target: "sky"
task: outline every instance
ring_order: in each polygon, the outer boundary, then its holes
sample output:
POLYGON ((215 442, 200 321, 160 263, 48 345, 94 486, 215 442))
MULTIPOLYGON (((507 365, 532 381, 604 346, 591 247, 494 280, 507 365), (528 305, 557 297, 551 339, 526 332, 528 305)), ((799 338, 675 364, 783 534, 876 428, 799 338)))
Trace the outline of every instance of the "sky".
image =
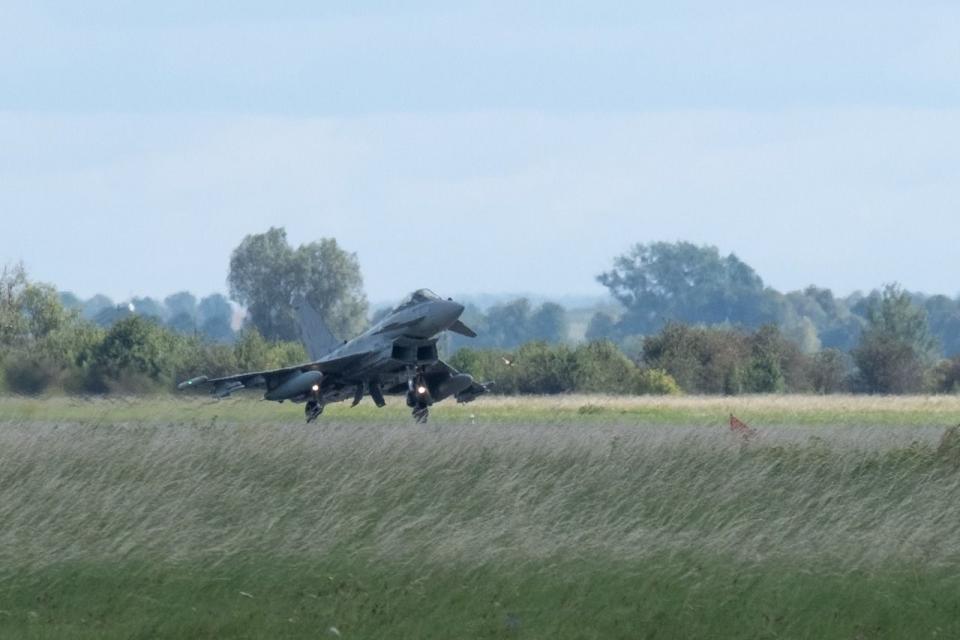
POLYGON ((359 258, 369 299, 387 302, 427 286, 445 295, 526 292, 555 297, 604 293, 594 278, 636 242, 688 240, 739 255, 773 287, 787 292, 814 283, 844 294, 893 282, 931 293, 960 294, 960 4, 945 2, 622 2, 344 3, 235 1, 140 3, 100 0, 72 3, 2 1, 0 8, 0 265, 23 260, 32 277, 85 297, 101 292, 118 300, 180 291, 225 292, 229 254, 246 235, 284 226, 294 245, 332 236, 359 258))

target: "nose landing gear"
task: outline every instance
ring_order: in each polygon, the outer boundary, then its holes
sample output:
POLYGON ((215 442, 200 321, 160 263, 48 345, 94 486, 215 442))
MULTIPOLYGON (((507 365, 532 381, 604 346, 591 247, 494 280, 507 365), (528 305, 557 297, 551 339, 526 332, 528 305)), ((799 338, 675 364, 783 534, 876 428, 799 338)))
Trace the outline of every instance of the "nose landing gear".
POLYGON ((407 395, 407 405, 412 408, 412 414, 417 424, 423 424, 428 421, 429 413, 429 398, 424 394, 418 394, 414 388, 407 395))
POLYGON ((409 383, 409 388, 407 396, 407 405, 412 408, 412 414, 417 424, 423 424, 428 421, 429 413, 429 407, 433 402, 427 385, 422 376, 423 375, 419 375, 414 378, 410 378, 409 383))
POLYGON ((418 405, 413 409, 412 414, 417 424, 424 424, 428 422, 429 412, 429 407, 425 405, 418 405))
POLYGON ((323 405, 316 400, 307 400, 305 407, 305 417, 308 424, 316 420, 323 412, 323 405))

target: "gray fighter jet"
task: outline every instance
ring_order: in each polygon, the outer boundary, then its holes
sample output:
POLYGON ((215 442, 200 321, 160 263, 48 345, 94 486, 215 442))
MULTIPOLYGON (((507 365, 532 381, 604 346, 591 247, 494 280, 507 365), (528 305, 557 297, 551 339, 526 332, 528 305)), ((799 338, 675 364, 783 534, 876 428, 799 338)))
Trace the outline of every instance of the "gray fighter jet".
POLYGON ((487 391, 487 385, 476 382, 469 374, 459 372, 439 359, 437 345, 440 333, 448 330, 470 337, 477 335, 459 320, 465 307, 449 299, 445 300, 428 290, 422 289, 415 292, 377 324, 352 340, 339 345, 319 314, 303 299, 294 302, 300 321, 302 338, 312 362, 268 371, 250 372, 215 378, 201 376, 179 383, 179 390, 210 384, 214 396, 222 398, 242 389, 264 388, 266 400, 304 402, 306 419, 309 424, 321 414, 326 404, 352 398, 354 407, 368 394, 378 407, 385 406, 385 395, 403 395, 417 422, 426 422, 430 406, 435 402, 451 397, 462 403, 471 401, 487 391))

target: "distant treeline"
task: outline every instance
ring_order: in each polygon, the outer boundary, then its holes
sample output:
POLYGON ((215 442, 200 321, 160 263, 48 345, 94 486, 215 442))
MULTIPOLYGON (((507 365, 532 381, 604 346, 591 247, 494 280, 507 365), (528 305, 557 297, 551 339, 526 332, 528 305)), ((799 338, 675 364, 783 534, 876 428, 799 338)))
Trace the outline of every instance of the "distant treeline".
POLYGON ((637 357, 628 357, 615 343, 605 340, 586 342, 576 347, 533 341, 513 350, 460 348, 451 359, 453 366, 466 370, 482 380, 495 381, 494 394, 592 392, 619 394, 668 394, 677 393, 723 395, 782 393, 867 393, 888 394, 960 392, 960 355, 950 359, 927 358, 910 339, 891 331, 887 324, 871 325, 864 333, 864 340, 850 354, 833 348, 806 354, 775 325, 766 325, 754 331, 719 327, 705 327, 673 323, 645 339, 637 357))
MULTIPOLYGON (((484 310, 468 306, 464 319, 481 334, 474 341, 454 335, 450 347, 485 347, 512 349, 529 341, 561 342, 608 339, 622 346, 630 355, 639 356, 645 337, 659 333, 669 323, 752 331, 766 325, 774 325, 807 354, 830 348, 850 353, 859 344, 863 331, 869 326, 871 309, 883 297, 883 289, 837 297, 829 289, 812 286, 786 294, 766 286, 753 269, 733 255, 722 257, 717 249, 680 242, 639 245, 615 260, 613 269, 596 277, 608 289, 615 303, 603 310, 571 310, 549 302, 535 308, 525 299, 502 302, 484 310), (576 329, 586 311, 587 326, 576 329)), ((935 354, 948 357, 960 355, 960 297, 906 292, 912 304, 923 312, 935 354)))
MULTIPOLYGON (((716 248, 682 243, 641 244, 614 260, 614 269, 598 276, 616 301, 602 309, 566 309, 549 301, 534 307, 527 299, 509 300, 483 310, 469 305, 462 319, 480 334, 473 340, 447 333, 439 346, 455 365, 483 380, 495 380, 498 393, 558 393, 578 391, 617 393, 713 393, 844 392, 895 393, 960 391, 960 299, 909 293, 894 284, 870 293, 837 298, 829 290, 815 287, 784 294, 765 286, 754 270, 733 255, 722 257, 716 248)), ((369 318, 358 260, 330 238, 292 248, 282 228, 246 237, 230 257, 230 297, 248 311, 242 330, 235 333, 231 326, 235 306, 220 293, 200 299, 185 291, 160 300, 137 298, 118 304, 102 295, 86 300, 29 280, 22 267, 7 267, 0 275, 0 371, 5 388, 22 394, 58 390, 81 393, 132 392, 169 389, 177 379, 203 372, 210 375, 291 364, 305 359, 290 300, 302 295, 319 308, 339 338, 348 339, 388 311, 384 308, 369 318)))
POLYGON ((125 302, 117 303, 101 293, 85 300, 70 292, 59 292, 60 301, 67 310, 75 311, 84 319, 100 327, 109 328, 119 320, 135 315, 152 318, 177 333, 185 335, 201 335, 215 342, 230 343, 236 336, 232 326, 234 308, 223 294, 214 294, 198 300, 191 292, 183 291, 166 297, 162 301, 149 297, 135 297, 125 302))
MULTIPOLYGON (((0 387, 16 393, 35 394, 51 391, 74 393, 141 393, 172 389, 175 381, 199 371, 218 373, 278 366, 306 360, 302 345, 292 342, 268 342, 253 328, 242 331, 228 345, 225 331, 204 332, 178 326, 157 307, 152 308, 157 313, 144 313, 142 304, 138 313, 111 305, 103 307, 94 320, 88 320, 80 310, 65 303, 52 286, 30 282, 21 266, 0 271, 0 387), (103 327, 104 311, 117 314, 103 327)), ((202 315, 201 307, 219 308, 217 297, 209 297, 197 305, 197 319, 207 317, 203 324, 210 329, 229 317, 222 314, 202 315)), ((180 295, 170 297, 182 303, 188 301, 180 295)))
MULTIPOLYGON (((851 351, 860 343, 862 333, 870 324, 872 311, 884 294, 884 290, 875 290, 865 295, 859 292, 839 299, 828 289, 811 286, 801 291, 782 293, 766 286, 754 270, 734 255, 722 256, 716 248, 682 242, 635 245, 630 251, 614 260, 614 267, 597 278, 621 304, 624 311, 618 318, 599 313, 592 320, 586 334, 587 339, 606 337, 622 340, 654 334, 670 322, 709 326, 727 326, 752 330, 768 324, 776 325, 808 354, 827 348, 851 351)), ((933 342, 931 346, 938 354, 950 357, 960 354, 960 297, 906 292, 910 302, 920 310, 933 342)))

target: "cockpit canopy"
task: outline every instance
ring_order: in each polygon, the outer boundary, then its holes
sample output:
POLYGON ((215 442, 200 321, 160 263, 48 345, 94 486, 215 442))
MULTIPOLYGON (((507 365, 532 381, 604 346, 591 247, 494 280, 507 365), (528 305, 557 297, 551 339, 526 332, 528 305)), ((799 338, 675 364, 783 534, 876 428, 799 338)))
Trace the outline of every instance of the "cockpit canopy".
POLYGON ((396 307, 395 311, 399 311, 425 302, 439 300, 443 299, 429 289, 419 289, 408 296, 396 307))

